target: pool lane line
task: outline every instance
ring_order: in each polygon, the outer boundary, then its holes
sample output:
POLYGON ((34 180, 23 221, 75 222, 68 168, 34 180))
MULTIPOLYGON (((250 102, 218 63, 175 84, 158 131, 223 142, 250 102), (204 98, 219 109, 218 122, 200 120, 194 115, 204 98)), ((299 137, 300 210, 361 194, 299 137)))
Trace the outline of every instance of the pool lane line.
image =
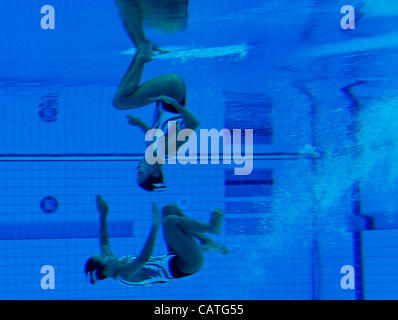
MULTIPOLYGON (((320 250, 317 228, 317 208, 315 204, 318 203, 312 194, 313 198, 312 200, 314 204, 311 209, 312 216, 311 223, 312 232, 311 233, 311 287, 312 300, 320 300, 322 292, 322 279, 320 257, 320 250)), ((302 95, 306 96, 309 100, 311 110, 310 114, 311 134, 311 145, 317 150, 318 142, 316 129, 317 125, 318 104, 313 93, 308 88, 308 87, 301 82, 296 80, 292 84, 302 95)), ((311 171, 315 176, 319 167, 318 160, 324 157, 311 157, 311 171)), ((326 153, 321 155, 323 156, 327 154, 326 153)))
MULTIPOLYGON (((355 231, 353 234, 353 247, 355 278, 355 292, 356 300, 365 300, 365 290, 363 266, 363 236, 362 231, 355 231)), ((341 92, 347 97, 350 102, 350 110, 352 118, 352 129, 350 133, 354 143, 358 144, 358 138, 356 135, 357 129, 359 126, 359 121, 358 116, 361 109, 361 103, 358 97, 353 94, 352 88, 367 83, 361 80, 345 86, 341 88, 341 92)), ((361 190, 361 183, 358 179, 352 186, 351 196, 352 210, 352 215, 355 216, 362 217, 361 190)))
MULTIPOLYGON (((108 161, 140 161, 144 158, 144 154, 4 154, 0 156, 0 162, 48 162, 67 161, 71 162, 76 161, 95 161, 99 162, 108 161)), ((239 161, 248 160, 265 160, 269 161, 280 160, 297 160, 306 159, 298 153, 285 153, 281 152, 279 153, 259 153, 255 154, 251 157, 237 157, 231 158, 231 164, 233 160, 239 161)), ((195 159, 199 161, 206 160, 210 161, 219 159, 221 163, 225 158, 221 155, 215 155, 203 156, 199 155, 196 157, 183 158, 189 160, 193 160, 195 159)))
MULTIPOLYGON (((67 239, 81 239, 98 238, 98 221, 55 221, 38 221, 36 222, 0 222, 0 240, 44 240, 67 239)), ((110 221, 108 226, 110 235, 113 238, 130 238, 134 236, 133 231, 133 221, 110 221)))

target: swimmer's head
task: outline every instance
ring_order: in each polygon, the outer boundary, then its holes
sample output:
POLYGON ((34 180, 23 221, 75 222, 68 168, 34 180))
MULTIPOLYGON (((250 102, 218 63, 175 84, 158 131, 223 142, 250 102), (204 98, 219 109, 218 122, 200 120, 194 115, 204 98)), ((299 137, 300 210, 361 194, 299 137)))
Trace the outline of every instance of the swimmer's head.
POLYGON ((114 274, 118 264, 118 259, 113 256, 105 256, 97 255, 88 259, 85 265, 85 269, 84 270, 85 274, 89 277, 90 284, 95 284, 96 281, 100 280, 104 280, 110 277, 114 274))
POLYGON ((163 175, 162 166, 158 164, 151 165, 147 163, 145 159, 142 159, 137 169, 137 182, 139 186, 145 190, 150 191, 160 191, 165 189, 166 187, 164 183, 164 179, 163 175))

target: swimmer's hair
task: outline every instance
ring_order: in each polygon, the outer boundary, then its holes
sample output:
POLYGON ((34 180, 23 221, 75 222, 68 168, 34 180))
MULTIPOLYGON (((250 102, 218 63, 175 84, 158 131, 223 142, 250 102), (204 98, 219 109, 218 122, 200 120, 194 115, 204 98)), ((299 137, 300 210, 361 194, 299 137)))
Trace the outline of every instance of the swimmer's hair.
POLYGON ((158 177, 151 175, 148 176, 145 180, 144 182, 139 184, 141 188, 145 189, 144 190, 152 192, 153 191, 164 191, 166 188, 166 186, 164 182, 164 178, 163 173, 161 167, 160 168, 160 176, 158 177))
POLYGON ((89 276, 90 283, 94 285, 95 284, 95 280, 104 280, 107 278, 103 273, 105 266, 91 258, 89 258, 86 263, 85 266, 84 273, 85 271, 86 276, 89 276))

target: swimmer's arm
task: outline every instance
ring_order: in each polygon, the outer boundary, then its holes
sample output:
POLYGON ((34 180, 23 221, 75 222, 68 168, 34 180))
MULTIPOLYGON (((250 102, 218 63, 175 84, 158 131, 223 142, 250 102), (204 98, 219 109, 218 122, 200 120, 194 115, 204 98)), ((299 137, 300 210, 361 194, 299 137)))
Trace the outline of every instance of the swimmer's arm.
MULTIPOLYGON (((127 116, 129 124, 133 126, 135 126, 141 129, 144 133, 145 134, 147 134, 148 131, 152 129, 144 122, 140 119, 136 117, 130 115, 128 116, 127 116)), ((154 142, 148 141, 146 141, 146 145, 148 146, 152 144, 154 142)))
POLYGON ((200 123, 196 117, 186 108, 185 108, 176 101, 172 104, 178 112, 182 115, 183 121, 185 124, 187 129, 191 129, 195 131, 198 127, 199 127, 200 123))
POLYGON ((140 254, 137 258, 142 260, 146 262, 151 258, 156 240, 157 234, 160 224, 160 214, 156 204, 154 203, 152 204, 152 208, 153 224, 150 233, 144 246, 140 254))
POLYGON ((109 208, 107 204, 103 198, 99 195, 98 195, 96 200, 97 202, 97 208, 100 214, 100 244, 101 252, 103 255, 107 255, 111 256, 113 255, 111 251, 109 241, 109 237, 107 223, 107 218, 109 210, 109 208))
POLYGON ((107 226, 106 217, 101 217, 101 221, 100 240, 101 251, 102 255, 114 256, 110 248, 108 232, 107 226))
POLYGON ((159 129, 161 124, 160 122, 163 112, 163 111, 159 104, 157 104, 156 108, 153 115, 153 121, 152 128, 156 128, 159 129))
POLYGON ((130 115, 127 116, 128 120, 128 123, 133 126, 135 126, 139 128, 145 133, 151 129, 147 124, 137 117, 134 117, 130 115))
POLYGON ((122 267, 122 269, 120 273, 122 277, 127 278, 138 272, 149 260, 151 257, 153 253, 154 247, 156 240, 158 228, 154 227, 152 227, 151 231, 144 246, 144 247, 139 255, 133 262, 129 263, 122 267))
POLYGON ((152 257, 157 236, 157 234, 160 224, 160 214, 156 204, 153 203, 152 207, 153 221, 153 225, 151 229, 150 233, 144 246, 141 252, 134 261, 124 266, 120 274, 127 277, 139 271, 149 260, 152 257))
POLYGON ((161 96, 150 100, 155 101, 162 101, 173 106, 181 115, 186 126, 186 128, 194 130, 194 131, 199 127, 200 123, 196 117, 186 108, 184 107, 180 104, 174 99, 170 97, 166 96, 161 96))
MULTIPOLYGON (((194 115, 186 108, 185 108, 174 99, 170 97, 164 96, 160 96, 158 97, 153 99, 153 101, 163 101, 166 103, 171 105, 181 114, 183 122, 185 125, 184 129, 190 129, 194 131, 199 127, 200 123, 194 115)), ((178 132, 175 132, 174 135, 169 136, 169 135, 165 136, 166 142, 165 140, 165 145, 169 146, 169 141, 175 141, 176 143, 175 148, 176 152, 178 151, 181 146, 185 144, 185 141, 176 141, 177 139, 173 136, 178 135, 178 132)), ((169 156, 174 156, 171 154, 169 154, 169 156)))

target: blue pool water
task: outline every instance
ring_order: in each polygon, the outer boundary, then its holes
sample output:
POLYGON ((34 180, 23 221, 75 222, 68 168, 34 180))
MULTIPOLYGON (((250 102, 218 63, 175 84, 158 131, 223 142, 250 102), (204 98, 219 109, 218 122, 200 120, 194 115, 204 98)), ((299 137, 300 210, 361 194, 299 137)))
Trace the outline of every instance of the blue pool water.
MULTIPOLYGON (((234 176, 232 165, 166 165, 164 172, 168 187, 163 193, 149 193, 139 188, 135 180, 138 161, 144 150, 144 138, 138 130, 127 125, 125 115, 132 114, 150 121, 153 107, 121 112, 112 107, 112 99, 121 78, 132 59, 132 45, 123 28, 114 1, 84 0, 2 0, 0 4, 0 66, 0 299, 398 299, 398 293, 398 164, 398 95, 398 6, 395 0, 356 0, 351 3, 357 10, 356 30, 342 30, 340 8, 351 1, 283 0, 212 0, 190 1, 188 27, 184 32, 170 34, 148 29, 148 37, 160 46, 172 49, 172 53, 155 59, 145 67, 144 79, 171 72, 180 74, 186 81, 189 107, 201 122, 201 128, 254 128, 254 172, 249 176, 234 176), (151 226, 151 204, 154 200, 161 206, 175 202, 193 218, 206 222, 212 209, 219 207, 225 210, 225 226, 218 240, 229 247, 229 255, 206 253, 204 268, 193 276, 167 284, 148 287, 125 287, 109 279, 91 286, 82 271, 87 258, 98 253, 98 214, 95 207, 95 194, 102 194, 110 205, 109 227, 113 252, 119 256, 138 254, 151 226), (42 30, 40 9, 45 3, 55 7, 55 30, 42 30), (54 266, 55 290, 42 290, 40 269, 46 265, 54 266), (355 289, 344 290, 341 285, 342 266, 352 266, 355 271, 355 289)), ((155 249, 157 256, 166 252, 160 236, 155 249)))

